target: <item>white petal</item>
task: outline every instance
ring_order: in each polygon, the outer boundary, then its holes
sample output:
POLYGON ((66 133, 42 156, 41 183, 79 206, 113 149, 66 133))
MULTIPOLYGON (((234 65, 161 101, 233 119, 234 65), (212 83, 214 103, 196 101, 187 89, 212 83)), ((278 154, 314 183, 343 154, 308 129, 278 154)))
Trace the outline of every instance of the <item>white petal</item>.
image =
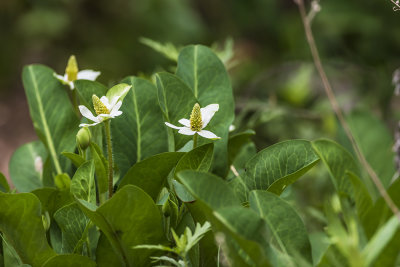
POLYGON ((78 72, 77 77, 78 80, 81 79, 94 81, 101 73, 96 71, 90 70, 83 70, 78 72))
POLYGON ((74 88, 74 82, 72 81, 71 80, 68 84, 71 90, 74 90, 75 86, 74 88))
POLYGON ((118 111, 122 104, 122 101, 118 101, 113 107, 112 105, 112 108, 110 112, 111 113, 118 111))
POLYGON ((203 122, 203 128, 205 128, 207 126, 211 119, 214 115, 219 109, 219 105, 217 104, 211 104, 203 108, 201 108, 201 114, 203 122))
POLYGON ((110 104, 111 106, 115 105, 120 98, 120 96, 118 95, 116 96, 115 96, 111 99, 110 104))
POLYGON ((213 133, 209 131, 205 130, 200 130, 202 131, 198 132, 199 135, 205 138, 211 139, 215 140, 213 139, 219 139, 221 138, 217 136, 213 133))
POLYGON ((108 98, 106 96, 102 96, 100 99, 100 100, 107 108, 108 109, 110 110, 112 107, 109 102, 108 98))
POLYGON ((56 74, 57 73, 53 73, 54 77, 55 77, 59 80, 63 82, 67 82, 64 80, 64 76, 56 74))
POLYGON ((229 127, 229 132, 231 132, 235 130, 236 128, 232 123, 229 127))
POLYGON ((80 112, 82 115, 90 120, 94 121, 98 121, 97 117, 95 117, 92 113, 86 106, 80 105, 79 108, 80 112))
POLYGON ((190 120, 186 119, 180 119, 178 122, 185 126, 190 128, 190 120))
POLYGON ((164 123, 169 127, 176 129, 180 129, 185 127, 179 127, 167 122, 164 123))
POLYGON ((100 123, 101 122, 95 122, 91 124, 87 124, 83 123, 79 125, 79 127, 83 127, 94 126, 100 123))
POLYGON ((111 118, 114 118, 121 115, 123 112, 118 110, 114 111, 110 113, 111 118))
POLYGON ((182 127, 178 132, 178 133, 186 135, 193 135, 197 132, 196 131, 192 131, 190 128, 186 127, 182 127))

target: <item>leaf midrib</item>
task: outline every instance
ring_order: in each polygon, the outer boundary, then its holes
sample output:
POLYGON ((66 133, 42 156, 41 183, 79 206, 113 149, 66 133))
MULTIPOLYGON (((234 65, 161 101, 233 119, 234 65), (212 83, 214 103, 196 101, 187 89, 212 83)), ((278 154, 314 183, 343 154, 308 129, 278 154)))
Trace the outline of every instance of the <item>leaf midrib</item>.
POLYGON ((285 246, 277 233, 274 226, 272 224, 269 220, 267 216, 263 212, 262 207, 261 209, 261 204, 257 195, 258 194, 254 194, 254 196, 258 210, 262 219, 266 222, 271 230, 273 235, 278 243, 281 249, 287 254, 288 254, 286 250, 285 246))
POLYGON ((42 122, 48 147, 49 150, 55 166, 57 174, 61 174, 62 172, 58 159, 50 132, 45 115, 44 114, 43 106, 38 89, 38 87, 37 82, 32 70, 32 66, 29 66, 28 68, 35 92, 36 101, 38 102, 39 112, 42 122))
POLYGON ((197 65, 198 49, 198 45, 194 46, 194 50, 193 68, 194 76, 193 74, 194 82, 194 92, 196 99, 198 96, 198 84, 197 65))
POLYGON ((132 87, 132 97, 133 99, 135 112, 137 129, 137 158, 136 162, 139 162, 141 159, 141 128, 140 117, 137 104, 136 93, 136 87, 134 86, 134 82, 133 80, 131 81, 132 87))

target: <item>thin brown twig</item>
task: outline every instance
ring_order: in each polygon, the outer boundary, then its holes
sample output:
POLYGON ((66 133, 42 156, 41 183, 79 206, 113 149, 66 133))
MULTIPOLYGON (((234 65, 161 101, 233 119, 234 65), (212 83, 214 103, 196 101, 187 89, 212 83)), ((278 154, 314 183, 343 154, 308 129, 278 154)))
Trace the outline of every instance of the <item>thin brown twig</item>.
POLYGON ((320 76, 326 93, 333 109, 340 123, 344 129, 347 136, 350 141, 355 152, 362 165, 364 166, 376 187, 388 206, 396 217, 400 220, 400 213, 398 208, 386 191, 381 181, 364 156, 357 144, 347 123, 345 119, 342 111, 338 103, 334 94, 330 83, 321 62, 317 47, 314 39, 309 20, 308 20, 303 0, 293 0, 298 6, 301 17, 303 23, 306 36, 308 44, 310 48, 314 63, 317 70, 320 76))

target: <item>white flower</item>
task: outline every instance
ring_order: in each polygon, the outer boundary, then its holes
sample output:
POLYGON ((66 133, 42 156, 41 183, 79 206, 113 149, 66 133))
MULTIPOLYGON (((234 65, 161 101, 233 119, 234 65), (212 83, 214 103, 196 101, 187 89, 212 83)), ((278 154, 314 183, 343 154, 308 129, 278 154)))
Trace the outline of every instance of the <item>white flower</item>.
POLYGON ((202 130, 207 126, 211 119, 214 115, 219 109, 219 104, 211 104, 205 107, 200 109, 200 105, 196 103, 191 113, 190 120, 186 119, 179 119, 179 123, 185 126, 182 127, 176 126, 167 122, 164 123, 168 126, 175 129, 179 129, 179 133, 186 135, 192 135, 196 134, 196 133, 205 138, 212 139, 221 139, 210 131, 202 130))
POLYGON ((95 95, 92 96, 93 104, 97 116, 94 116, 90 110, 86 107, 82 105, 79 106, 79 109, 82 115, 95 123, 87 124, 83 123, 78 126, 81 127, 93 126, 111 118, 114 118, 121 115, 123 113, 118 109, 122 106, 122 101, 120 100, 121 96, 126 94, 126 93, 132 86, 127 86, 119 95, 115 95, 110 101, 106 96, 102 96, 100 99, 95 95))
POLYGON ((78 68, 75 56, 72 55, 69 60, 66 68, 66 72, 64 76, 54 73, 54 76, 60 81, 64 84, 69 86, 72 91, 74 88, 74 81, 77 80, 89 80, 94 81, 101 73, 97 71, 90 70, 86 70, 78 71, 78 68))
MULTIPOLYGON (((89 80, 94 81, 101 73, 97 71, 89 70, 82 70, 77 73, 77 80, 89 80)), ((74 90, 74 82, 69 80, 68 77, 68 75, 66 73, 64 76, 54 73, 54 76, 60 81, 64 84, 69 86, 71 90, 74 90)))

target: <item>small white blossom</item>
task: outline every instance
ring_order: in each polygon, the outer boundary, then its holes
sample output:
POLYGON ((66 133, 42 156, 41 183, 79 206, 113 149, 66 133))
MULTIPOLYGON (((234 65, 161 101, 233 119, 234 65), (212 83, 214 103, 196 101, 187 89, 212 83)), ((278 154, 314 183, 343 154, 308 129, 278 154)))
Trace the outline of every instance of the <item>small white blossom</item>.
POLYGON ((221 139, 211 131, 203 130, 208 124, 214 115, 219 109, 219 104, 211 104, 205 107, 200 109, 200 106, 197 104, 195 104, 190 119, 180 119, 178 122, 184 126, 179 127, 167 122, 164 123, 168 126, 175 129, 179 129, 180 134, 188 135, 192 135, 196 134, 196 133, 205 138, 212 139, 221 139))
MULTIPOLYGON (((97 78, 101 73, 97 71, 89 70, 82 70, 77 73, 77 80, 88 80, 95 81, 97 78)), ((68 75, 66 73, 64 76, 54 73, 54 76, 61 82, 65 85, 68 85, 72 91, 73 90, 75 89, 74 84, 74 82, 69 80, 68 77, 68 75)))
POLYGON ((132 86, 127 86, 121 93, 121 94, 113 96, 111 100, 106 97, 107 96, 102 96, 100 99, 95 95, 92 96, 93 103, 97 116, 94 116, 90 110, 86 107, 82 105, 79 106, 79 109, 82 115, 95 123, 87 124, 83 123, 78 126, 82 127, 93 126, 111 118, 114 118, 121 115, 122 111, 119 110, 123 102, 120 100, 121 96, 125 94, 132 86))
POLYGON ((101 73, 97 71, 90 70, 86 70, 78 71, 78 67, 75 56, 72 55, 69 59, 64 76, 54 73, 54 76, 62 83, 69 86, 71 90, 74 90, 74 81, 77 80, 89 80, 94 81, 101 73))

